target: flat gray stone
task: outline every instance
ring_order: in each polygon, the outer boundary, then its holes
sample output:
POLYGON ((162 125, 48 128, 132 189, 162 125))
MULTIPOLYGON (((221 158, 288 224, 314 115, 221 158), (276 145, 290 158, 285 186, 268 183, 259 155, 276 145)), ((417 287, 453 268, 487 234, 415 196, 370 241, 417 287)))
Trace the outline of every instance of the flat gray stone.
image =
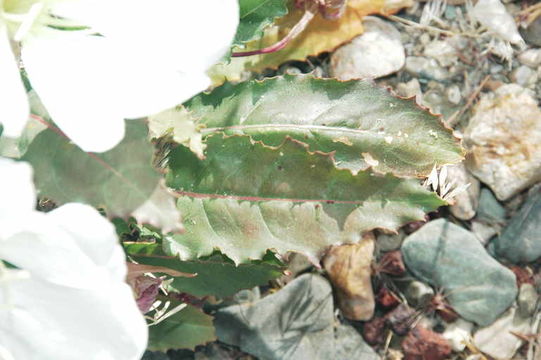
POLYGON ((534 261, 541 257, 541 188, 538 187, 533 189, 528 198, 519 211, 511 220, 500 236, 493 241, 493 246, 497 255, 505 258, 514 263, 526 263, 534 261))
POLYGON ((517 293, 516 279, 512 271, 500 264, 488 254, 473 233, 443 219, 438 219, 427 224, 413 234, 406 238, 402 246, 402 252, 405 263, 408 268, 416 277, 437 287, 443 289, 450 304, 459 315, 482 326, 488 325, 497 319, 515 300, 517 293))
POLYGON ((517 350, 519 349, 523 342, 520 338, 514 335, 513 332, 520 334, 530 334, 531 330, 530 319, 521 317, 517 312, 515 307, 511 307, 507 312, 491 325, 477 330, 473 338, 474 345, 482 352, 497 360, 506 360, 511 359, 517 350))

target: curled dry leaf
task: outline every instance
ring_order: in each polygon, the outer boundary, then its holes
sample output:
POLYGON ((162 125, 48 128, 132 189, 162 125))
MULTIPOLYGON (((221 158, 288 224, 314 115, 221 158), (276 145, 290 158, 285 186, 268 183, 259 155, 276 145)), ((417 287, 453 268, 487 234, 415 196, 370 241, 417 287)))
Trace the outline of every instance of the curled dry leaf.
MULTIPOLYGON (((309 56, 317 55, 327 51, 331 51, 340 45, 363 33, 362 18, 367 15, 374 14, 391 14, 403 7, 412 5, 411 1, 357 0, 349 0, 338 19, 327 19, 323 16, 317 16, 311 20, 310 24, 282 50, 272 53, 231 59, 229 64, 219 64, 212 68, 209 73, 216 85, 228 80, 237 81, 241 79, 241 73, 246 70, 259 72, 267 68, 276 68, 281 64, 288 61, 297 60, 303 61, 309 56)), ((242 51, 251 51, 269 47, 275 44, 288 35, 292 29, 304 15, 304 9, 291 8, 287 15, 276 20, 274 24, 266 29, 262 38, 248 42, 242 51)))
POLYGON ((407 334, 413 326, 416 320, 416 311, 412 308, 405 304, 401 304, 385 316, 387 325, 389 325, 395 333, 401 336, 407 334))
POLYGON ((385 308, 393 308, 399 305, 401 301, 400 300, 396 294, 387 288, 388 287, 382 286, 384 287, 381 287, 377 294, 376 299, 378 303, 379 304, 385 308))
POLYGON ((381 258, 377 266, 377 270, 380 272, 396 276, 401 276, 405 274, 406 270, 405 264, 404 264, 400 250, 394 250, 396 251, 391 251, 384 254, 381 258))
POLYGON ((374 315, 375 303, 371 280, 371 263, 373 255, 375 242, 373 233, 367 233, 358 244, 350 244, 333 247, 331 248, 323 261, 324 266, 327 271, 336 292, 339 307, 342 311, 345 317, 352 320, 368 320, 374 315))

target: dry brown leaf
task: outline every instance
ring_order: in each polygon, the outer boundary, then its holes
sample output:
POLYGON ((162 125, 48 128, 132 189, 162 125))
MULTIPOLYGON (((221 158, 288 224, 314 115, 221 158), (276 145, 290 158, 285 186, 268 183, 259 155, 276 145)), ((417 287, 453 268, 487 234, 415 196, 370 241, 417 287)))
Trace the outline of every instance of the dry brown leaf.
POLYGON ((349 244, 332 247, 324 259, 323 264, 336 291, 338 305, 346 318, 353 320, 368 320, 373 317, 375 306, 375 301, 371 283, 371 265, 375 244, 374 235, 368 232, 358 244, 349 244))
MULTIPOLYGON (((285 61, 298 60, 304 61, 308 56, 317 55, 324 52, 332 51, 340 45, 363 33, 362 18, 367 15, 374 14, 392 14, 401 8, 412 5, 412 0, 349 0, 342 17, 336 20, 328 20, 319 15, 315 17, 303 32, 283 49, 274 53, 235 58, 231 58, 231 63, 226 65, 218 64, 208 72, 216 86, 226 80, 233 81, 239 81, 243 70, 259 72, 267 68, 276 68, 285 61)), ((272 45, 287 35, 292 27, 299 21, 305 11, 291 7, 289 14, 277 20, 274 26, 267 29, 263 38, 248 43, 244 51, 256 50, 272 45)))

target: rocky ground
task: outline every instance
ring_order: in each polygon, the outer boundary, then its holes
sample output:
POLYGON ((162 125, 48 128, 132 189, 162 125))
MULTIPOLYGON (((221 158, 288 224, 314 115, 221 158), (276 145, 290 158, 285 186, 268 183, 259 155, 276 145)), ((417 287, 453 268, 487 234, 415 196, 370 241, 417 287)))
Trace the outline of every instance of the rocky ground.
MULTIPOLYGON (((299 255, 290 255, 290 273, 268 287, 242 291, 229 302, 230 307, 217 307, 218 342, 190 351, 171 351, 168 355, 148 353, 144 359, 254 359, 230 344, 241 345, 255 355, 264 354, 266 343, 260 343, 243 330, 229 330, 239 318, 253 316, 241 311, 247 302, 259 307, 261 332, 268 331, 264 337, 272 344, 273 333, 282 336, 294 327, 297 332, 308 332, 299 349, 289 350, 296 354, 311 354, 307 358, 362 359, 541 359, 539 292, 541 288, 541 190, 536 184, 541 180, 541 5, 533 1, 491 1, 492 5, 483 9, 461 0, 419 2, 390 18, 370 17, 364 19, 365 33, 331 54, 325 54, 308 62, 284 64, 277 72, 295 74, 311 72, 316 76, 333 76, 341 79, 364 78, 390 88, 399 96, 416 97, 418 103, 442 115, 445 122, 461 138, 468 153, 464 163, 433 174, 427 184, 444 196, 452 196, 454 204, 428 216, 428 222, 407 225, 397 234, 369 234, 363 243, 332 249, 319 270, 299 255), (290 322, 278 317, 294 315, 312 308, 312 314, 290 322), (300 309, 290 310, 296 300, 300 309), (334 286, 334 303, 329 284, 334 286), (329 357, 328 348, 333 348, 333 356, 329 357)), ((275 70, 257 76, 273 76, 275 70)))

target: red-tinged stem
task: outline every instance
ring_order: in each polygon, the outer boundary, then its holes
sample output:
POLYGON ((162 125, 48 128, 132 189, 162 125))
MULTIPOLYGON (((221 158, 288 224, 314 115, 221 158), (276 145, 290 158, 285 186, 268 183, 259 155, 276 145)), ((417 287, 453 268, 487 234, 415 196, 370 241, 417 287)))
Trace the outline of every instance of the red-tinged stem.
POLYGON ((302 17, 299 21, 283 39, 268 47, 261 49, 252 51, 240 52, 236 52, 232 53, 231 57, 242 57, 256 55, 271 53, 278 51, 284 48, 289 42, 297 37, 307 26, 314 17, 315 13, 311 8, 308 8, 302 17))

